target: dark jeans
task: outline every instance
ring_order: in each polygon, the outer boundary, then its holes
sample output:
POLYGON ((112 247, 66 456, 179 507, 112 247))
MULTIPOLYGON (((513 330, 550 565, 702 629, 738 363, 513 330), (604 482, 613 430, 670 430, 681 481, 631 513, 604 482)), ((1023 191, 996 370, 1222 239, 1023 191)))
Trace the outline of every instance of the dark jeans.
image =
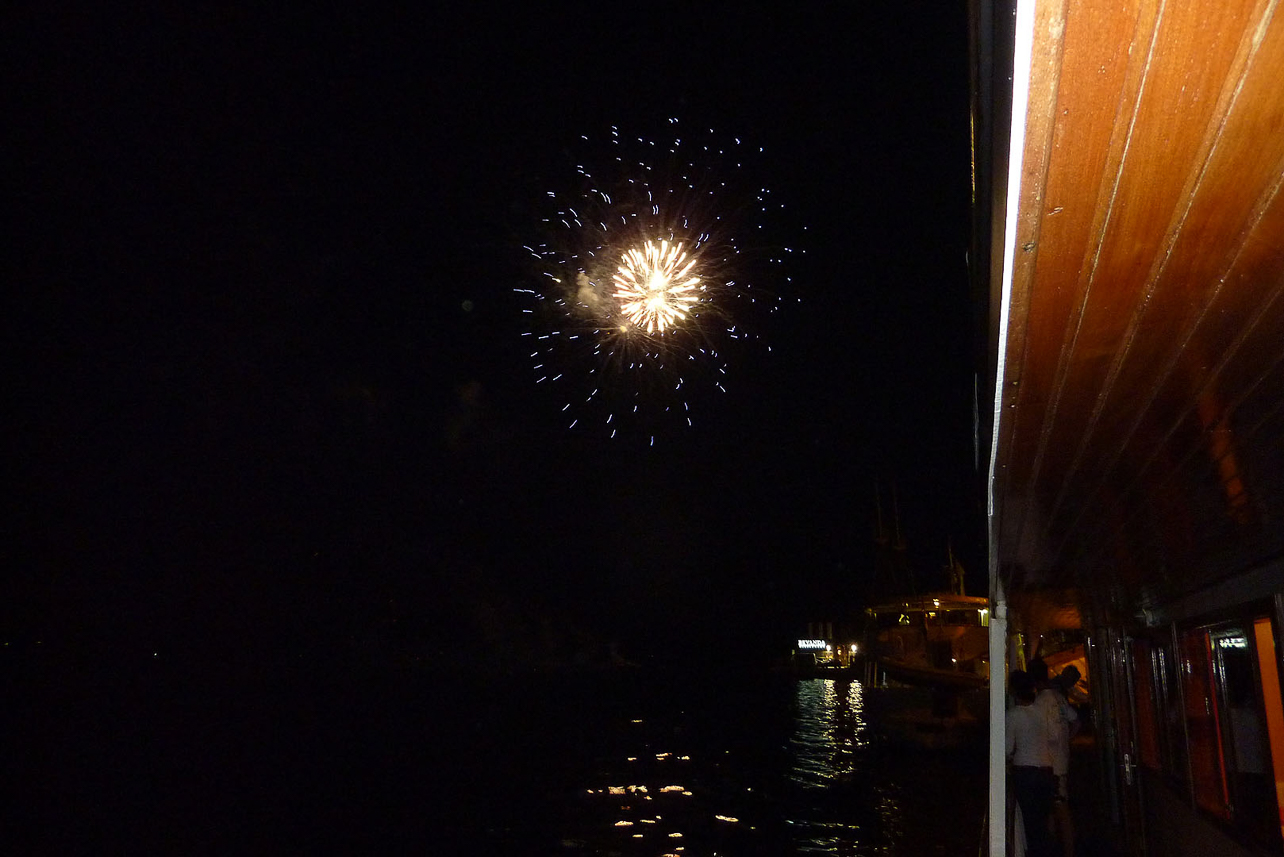
POLYGON ((1055 791, 1055 780, 1051 768, 1015 766, 1010 768, 1013 793, 1022 813, 1029 857, 1054 857, 1055 842, 1049 832, 1049 822, 1055 791))

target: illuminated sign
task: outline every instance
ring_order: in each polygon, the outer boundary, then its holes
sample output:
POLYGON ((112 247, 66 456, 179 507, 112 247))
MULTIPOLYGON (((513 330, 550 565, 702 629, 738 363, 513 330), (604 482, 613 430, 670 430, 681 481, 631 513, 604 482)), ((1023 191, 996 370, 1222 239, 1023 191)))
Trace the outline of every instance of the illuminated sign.
POLYGON ((797 648, 809 650, 822 650, 827 648, 827 644, 825 640, 821 639, 799 639, 797 648))

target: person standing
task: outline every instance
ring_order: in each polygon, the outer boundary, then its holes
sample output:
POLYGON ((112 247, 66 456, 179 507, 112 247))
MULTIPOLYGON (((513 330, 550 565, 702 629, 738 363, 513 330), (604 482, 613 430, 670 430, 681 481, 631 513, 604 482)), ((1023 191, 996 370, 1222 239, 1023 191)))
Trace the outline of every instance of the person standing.
POLYGON ((1016 702, 1006 713, 1006 752, 1010 763, 1009 778, 1016 801, 1020 808, 1027 842, 1027 854, 1033 857, 1053 857, 1050 821, 1055 786, 1048 719, 1044 710, 1035 705, 1036 689, 1034 681, 1028 673, 1018 670, 1011 674, 1010 683, 1016 702))
POLYGON ((1070 743, 1078 733, 1081 725, 1076 711, 1068 700, 1069 691, 1076 685, 1080 677, 1080 671, 1074 666, 1069 664, 1036 698, 1036 705, 1043 698, 1047 708, 1052 738, 1053 773, 1056 780, 1052 815, 1053 825, 1062 845, 1063 857, 1074 857, 1074 828, 1068 801, 1068 767, 1070 759, 1070 743))
POLYGON ((1055 784, 1051 820, 1052 827, 1061 843, 1064 857, 1074 857, 1073 826, 1068 804, 1068 785, 1069 745, 1079 728, 1078 715, 1067 699, 1067 692, 1079 679, 1079 670, 1073 666, 1067 666, 1056 680, 1049 680, 1049 669, 1042 659, 1035 659, 1029 663, 1029 671, 1037 690, 1034 706, 1042 712, 1048 723, 1049 747, 1055 784))

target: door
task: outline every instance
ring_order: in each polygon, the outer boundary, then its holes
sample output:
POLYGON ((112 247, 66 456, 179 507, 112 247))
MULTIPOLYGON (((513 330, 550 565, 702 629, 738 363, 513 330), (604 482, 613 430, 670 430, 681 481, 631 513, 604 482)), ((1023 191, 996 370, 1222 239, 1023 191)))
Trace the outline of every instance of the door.
POLYGON ((1098 629, 1092 640, 1095 657, 1092 664, 1098 673, 1092 682, 1097 721, 1102 726, 1098 731, 1099 750, 1104 768, 1103 777, 1109 801, 1117 848, 1126 855, 1145 855, 1145 835, 1135 722, 1135 705, 1132 660, 1130 656, 1131 641, 1119 627, 1098 629))

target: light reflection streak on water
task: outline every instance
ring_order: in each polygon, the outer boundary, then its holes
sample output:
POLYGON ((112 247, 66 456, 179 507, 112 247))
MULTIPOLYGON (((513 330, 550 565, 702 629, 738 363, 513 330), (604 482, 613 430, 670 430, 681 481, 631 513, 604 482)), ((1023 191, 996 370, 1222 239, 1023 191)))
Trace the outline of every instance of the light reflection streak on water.
POLYGON ((849 776, 854 772, 855 750, 866 745, 861 682, 854 681, 837 684, 832 678, 798 682, 795 709, 795 729, 790 740, 793 762, 790 779, 805 788, 825 788, 838 779, 849 776))
POLYGON ((843 854, 895 853, 901 809, 891 788, 873 786, 878 823, 868 830, 851 820, 851 805, 870 799, 869 793, 859 796, 858 786, 871 779, 870 760, 860 752, 868 746, 863 701, 863 687, 859 681, 837 682, 825 678, 797 682, 794 710, 794 730, 790 740, 792 763, 788 779, 809 798, 786 819, 798 854, 843 854))
POLYGON ((589 801, 584 806, 586 813, 562 841, 565 848, 593 848, 592 853, 647 853, 647 843, 658 840, 682 853, 686 826, 708 813, 692 804, 693 793, 686 783, 691 773, 691 757, 688 753, 654 746, 656 733, 645 728, 645 719, 635 718, 628 722, 629 747, 647 747, 646 754, 627 753, 601 758, 596 776, 616 781, 599 782, 584 789, 582 793, 589 801), (597 827, 605 823, 607 831, 597 827))

